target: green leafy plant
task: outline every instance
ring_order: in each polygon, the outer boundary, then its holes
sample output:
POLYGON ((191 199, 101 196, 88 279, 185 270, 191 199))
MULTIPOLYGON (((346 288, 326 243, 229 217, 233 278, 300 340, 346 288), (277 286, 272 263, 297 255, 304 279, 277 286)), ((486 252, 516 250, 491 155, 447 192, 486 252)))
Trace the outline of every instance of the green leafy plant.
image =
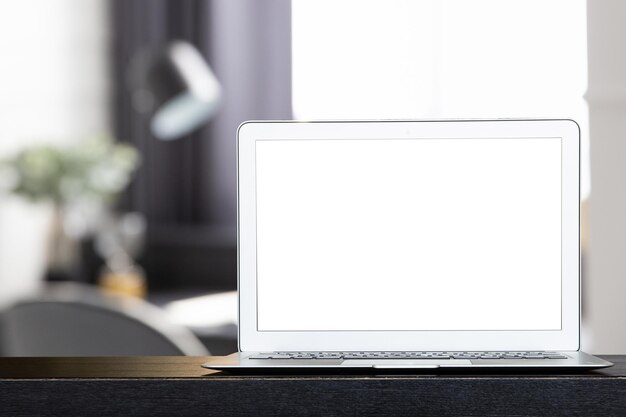
POLYGON ((33 201, 50 201, 59 205, 83 199, 89 199, 104 202, 110 201, 129 184, 131 175, 138 165, 139 159, 137 151, 132 146, 116 142, 108 136, 99 136, 64 146, 56 146, 45 144, 29 147, 9 158, 0 161, 1 177, 4 188, 13 193, 33 201))

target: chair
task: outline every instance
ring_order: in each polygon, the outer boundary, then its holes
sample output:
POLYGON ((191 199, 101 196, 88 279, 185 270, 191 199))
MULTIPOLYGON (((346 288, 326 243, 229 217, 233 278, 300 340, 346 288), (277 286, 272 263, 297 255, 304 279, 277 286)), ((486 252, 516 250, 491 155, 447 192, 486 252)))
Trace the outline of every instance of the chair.
POLYGON ((210 354, 199 340, 186 328, 170 323, 166 314, 158 308, 142 300, 102 294, 94 287, 71 283, 49 285, 36 296, 13 304, 0 313, 0 353, 4 356, 123 356, 146 355, 185 355, 202 356, 210 354))

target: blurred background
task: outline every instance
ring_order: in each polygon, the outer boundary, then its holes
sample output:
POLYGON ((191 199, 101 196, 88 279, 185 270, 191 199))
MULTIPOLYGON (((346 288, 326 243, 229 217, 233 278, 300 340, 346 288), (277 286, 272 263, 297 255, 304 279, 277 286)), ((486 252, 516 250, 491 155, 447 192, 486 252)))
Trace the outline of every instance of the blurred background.
POLYGON ((626 108, 626 31, 621 23, 626 17, 626 4, 617 0, 507 0, 386 0, 20 0, 0 3, 0 355, 226 354, 236 350, 236 204, 235 133, 240 122, 252 119, 392 119, 532 117, 576 119, 582 129, 583 263, 583 348, 593 353, 625 353, 626 337, 621 321, 626 315, 626 218, 626 195, 621 187, 626 173, 624 131, 626 108))

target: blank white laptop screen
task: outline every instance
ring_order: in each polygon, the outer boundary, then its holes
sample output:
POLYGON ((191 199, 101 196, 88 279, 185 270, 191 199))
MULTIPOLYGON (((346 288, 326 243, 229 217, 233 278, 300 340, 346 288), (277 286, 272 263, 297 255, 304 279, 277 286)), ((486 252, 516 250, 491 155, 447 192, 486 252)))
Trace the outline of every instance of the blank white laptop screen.
POLYGON ((561 322, 561 138, 524 138, 273 140, 256 140, 257 331, 267 331, 460 330, 560 330, 561 322))

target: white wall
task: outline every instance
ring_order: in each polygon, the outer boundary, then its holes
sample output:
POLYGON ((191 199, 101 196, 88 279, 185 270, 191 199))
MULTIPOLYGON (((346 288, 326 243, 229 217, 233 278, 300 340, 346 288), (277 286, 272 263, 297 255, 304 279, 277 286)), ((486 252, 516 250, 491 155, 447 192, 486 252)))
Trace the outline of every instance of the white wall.
POLYGON ((589 203, 589 255, 586 260, 583 278, 583 315, 584 331, 583 348, 594 353, 626 353, 626 256, 626 28, 626 2, 619 0, 589 0, 588 5, 588 40, 589 76, 587 99, 589 105, 591 156, 591 193, 589 203))
POLYGON ((107 71, 107 23, 106 0, 21 0, 0 2, 0 131, 0 154, 15 150, 26 143, 37 140, 66 140, 109 128, 108 95, 109 83, 107 71))
MULTIPOLYGON (((106 0, 21 0, 0 2, 0 158, 27 145, 37 142, 62 142, 82 139, 87 136, 110 130, 109 124, 108 30, 106 0)), ((34 287, 32 278, 41 275, 47 249, 45 243, 50 212, 41 207, 30 206, 13 198, 0 195, 0 304, 12 294, 21 293, 34 287)))

